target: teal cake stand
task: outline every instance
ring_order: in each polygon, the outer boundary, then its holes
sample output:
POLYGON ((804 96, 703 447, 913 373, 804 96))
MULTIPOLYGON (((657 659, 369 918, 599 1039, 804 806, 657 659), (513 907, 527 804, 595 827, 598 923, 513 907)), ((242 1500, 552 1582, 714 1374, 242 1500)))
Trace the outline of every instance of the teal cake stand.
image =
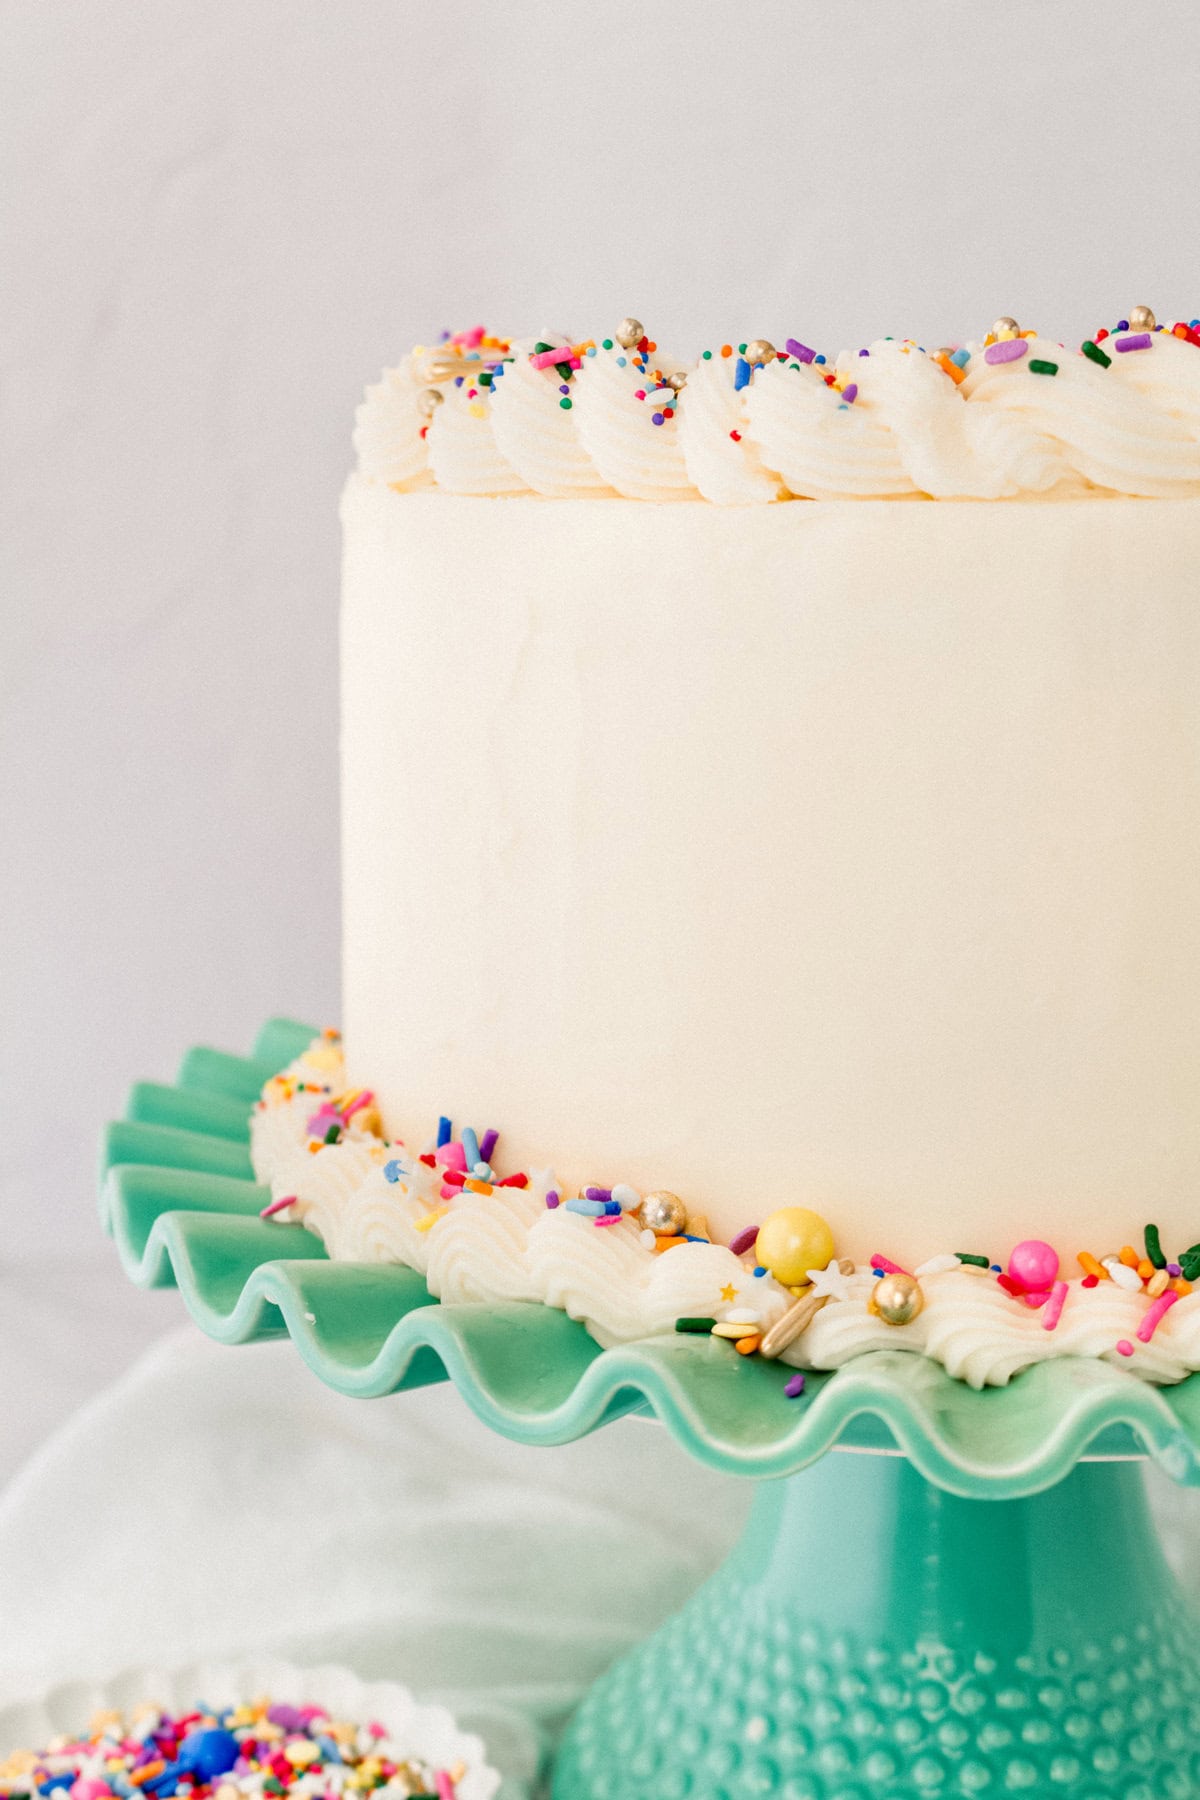
POLYGON ((747 1532, 727 1563, 665 1628, 599 1679, 568 1726, 553 1773, 554 1800, 934 1800, 1015 1795, 1078 1800, 1200 1800, 1200 1621, 1176 1590, 1153 1532, 1137 1462, 1150 1456, 1178 1482, 1200 1486, 1200 1376, 1159 1391, 1104 1363, 1062 1359, 1025 1372, 1006 1389, 975 1393, 909 1352, 872 1353, 833 1375, 811 1377, 802 1400, 784 1397, 788 1371, 698 1337, 660 1337, 604 1352, 566 1315, 535 1305, 439 1305, 416 1274, 394 1266, 333 1264, 305 1229, 258 1219, 269 1195, 252 1181, 246 1119, 262 1083, 310 1041, 312 1028, 277 1019, 263 1029, 249 1059, 198 1047, 187 1053, 175 1085, 138 1084, 103 1146, 102 1212, 128 1273, 143 1286, 178 1285, 190 1314, 208 1334, 230 1345, 289 1334, 309 1367, 335 1390, 367 1399, 450 1378, 485 1424, 525 1444, 560 1445, 626 1414, 652 1414, 700 1461, 758 1483, 747 1532))

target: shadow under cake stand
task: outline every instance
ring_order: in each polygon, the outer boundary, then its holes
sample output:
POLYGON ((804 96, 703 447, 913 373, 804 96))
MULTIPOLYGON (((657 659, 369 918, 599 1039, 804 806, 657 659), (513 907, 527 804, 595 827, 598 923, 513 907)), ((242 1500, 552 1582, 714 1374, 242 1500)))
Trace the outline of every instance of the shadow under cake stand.
POLYGON ((368 1399, 450 1378, 483 1423, 523 1444, 562 1445, 626 1414, 654 1415, 702 1463, 757 1482, 748 1528, 726 1563, 670 1622, 595 1682, 568 1728, 553 1771, 554 1800, 931 1800, 1020 1795, 1030 1800, 1200 1800, 1200 1619, 1177 1591, 1152 1527, 1137 1462, 1149 1455, 1179 1483, 1200 1486, 1200 1375, 1161 1390, 1103 1362, 1066 1358, 1029 1369, 1006 1388, 975 1392, 911 1352, 872 1352, 832 1375, 811 1375, 802 1399, 784 1397, 788 1370, 707 1338, 664 1335, 602 1352, 582 1326, 547 1306, 439 1304, 416 1273, 397 1266, 333 1263, 306 1229, 258 1218, 270 1195, 252 1180, 247 1118, 264 1082, 311 1042, 315 1029, 278 1019, 265 1025, 249 1059, 198 1046, 185 1055, 176 1084, 138 1083, 104 1142, 102 1212, 129 1275, 144 1287, 177 1284, 193 1320, 228 1345, 289 1335, 309 1367, 336 1391, 368 1399))

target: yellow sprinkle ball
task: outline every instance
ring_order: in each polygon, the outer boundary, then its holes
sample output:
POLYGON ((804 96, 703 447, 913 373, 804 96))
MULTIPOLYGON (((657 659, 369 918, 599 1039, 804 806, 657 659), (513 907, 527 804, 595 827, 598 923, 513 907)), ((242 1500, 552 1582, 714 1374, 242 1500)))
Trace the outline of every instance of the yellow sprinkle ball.
POLYGON ((829 1225, 821 1216, 805 1207, 784 1207, 770 1214, 759 1228, 755 1248, 756 1259, 783 1285, 790 1288, 808 1286, 810 1270, 825 1269, 834 1256, 834 1239, 829 1225))

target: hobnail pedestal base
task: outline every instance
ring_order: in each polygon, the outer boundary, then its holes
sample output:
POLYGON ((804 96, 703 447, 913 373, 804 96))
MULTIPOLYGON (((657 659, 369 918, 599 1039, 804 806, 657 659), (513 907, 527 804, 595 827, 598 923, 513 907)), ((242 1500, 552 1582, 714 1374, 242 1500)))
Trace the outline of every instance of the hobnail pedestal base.
POLYGON ((748 1800, 942 1800, 1018 1794, 1033 1800, 1193 1800, 1200 1795, 1200 1620, 1177 1594, 1154 1536, 1137 1467, 1119 1463, 1082 1464, 1062 1483, 1033 1497, 998 1502, 957 1498, 929 1484, 899 1457, 834 1454, 800 1475, 760 1483, 747 1532, 734 1555, 677 1616, 593 1686, 569 1728, 554 1771, 553 1800, 748 1800))

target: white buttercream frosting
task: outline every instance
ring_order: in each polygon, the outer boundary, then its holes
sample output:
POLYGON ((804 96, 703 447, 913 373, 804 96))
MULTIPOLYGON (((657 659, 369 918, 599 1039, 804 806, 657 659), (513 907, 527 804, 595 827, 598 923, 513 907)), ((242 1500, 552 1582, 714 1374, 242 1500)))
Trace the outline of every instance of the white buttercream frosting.
POLYGON ((580 441, 609 486, 627 498, 658 501, 699 497, 690 482, 679 435, 677 394, 656 380, 656 370, 668 375, 679 365, 655 354, 650 363, 640 367, 632 352, 615 345, 586 359, 579 372, 573 416, 577 416, 580 441))
POLYGON ((997 409, 1032 434, 1043 454, 1057 458, 1062 479, 1074 478, 1101 490, 1142 497, 1178 498, 1200 492, 1200 437, 1191 421, 1145 389, 1146 378, 1125 372, 1128 364, 1157 359, 1172 372, 1161 380, 1174 397, 1182 388, 1193 394, 1190 378, 1195 347, 1159 332, 1146 350, 1114 352, 1108 368, 1039 337, 1028 340, 1026 353, 1015 362, 989 363, 984 354, 973 353, 960 390, 970 410, 997 409), (1033 363, 1054 363, 1058 373, 1051 378, 1032 371, 1033 363))
POLYGON ((719 357, 701 361, 688 378, 685 403, 679 410, 679 436, 690 481, 705 499, 718 504, 760 504, 780 498, 786 493, 782 477, 764 464, 758 445, 748 439, 747 402, 751 388, 735 389, 735 366, 731 359, 719 357))
POLYGON ((1117 331, 1104 340, 1104 362, 1030 333, 1008 360, 987 360, 993 339, 969 344, 951 361, 910 342, 886 339, 832 360, 780 353, 752 368, 728 345, 687 369, 655 348, 624 347, 609 337, 575 344, 563 333, 414 352, 369 389, 357 416, 355 440, 362 476, 402 490, 433 481, 451 493, 500 495, 529 491, 555 498, 613 495, 652 501, 702 498, 720 505, 764 504, 783 499, 1079 497, 1101 493, 1167 498, 1200 495, 1200 355, 1193 340, 1159 328, 1148 335, 1117 331), (542 345, 562 346, 576 366, 566 371, 537 361, 542 345), (426 422, 420 393, 431 385, 444 397, 426 422), (679 393, 666 380, 678 373, 686 379, 679 393))
POLYGON ((528 486, 501 451, 496 439, 490 402, 485 396, 485 391, 450 385, 431 418, 426 440, 430 469, 440 487, 455 494, 498 495, 528 491, 528 486))
MULTIPOLYGON (((334 1261, 400 1263, 423 1275, 432 1294, 450 1303, 542 1302, 580 1320, 603 1347, 673 1333, 680 1317, 753 1322, 765 1332, 793 1305, 793 1294, 724 1245, 694 1240, 657 1252, 629 1213, 606 1227, 561 1205, 548 1206, 547 1196, 566 1193, 550 1168, 530 1171, 526 1187, 493 1187, 491 1192, 455 1191, 445 1183, 444 1170, 350 1122, 340 1142, 315 1147, 305 1123, 320 1102, 309 1084, 326 1084, 335 1095, 345 1085, 327 1039, 320 1039, 265 1091, 251 1122, 253 1168, 276 1200, 290 1196, 294 1203, 277 1217, 299 1221, 321 1238, 334 1261)), ((1001 1386, 1032 1364, 1065 1355, 1109 1360, 1154 1383, 1174 1383, 1200 1367, 1200 1293, 1177 1299, 1146 1343, 1137 1337, 1151 1305, 1145 1293, 1104 1281, 1092 1289, 1070 1282, 1058 1324, 1047 1330, 1050 1313, 1009 1295, 987 1270, 936 1266, 921 1278, 924 1308, 908 1326, 889 1326, 870 1306, 877 1275, 865 1267, 840 1280, 832 1263, 823 1283, 831 1295, 781 1359, 797 1367, 831 1371, 876 1348, 902 1348, 930 1357, 971 1387, 1001 1386)))
POLYGON ((611 492, 582 443, 573 416, 572 381, 564 382, 560 371, 553 366, 536 368, 531 360, 537 343, 568 344, 561 333, 547 333, 536 339, 517 340, 512 360, 502 365, 493 385, 491 408, 496 445, 531 490, 548 497, 583 497, 611 492))
POLYGON ((427 484, 433 480, 424 439, 425 416, 422 411, 413 357, 408 356, 395 368, 384 371, 379 382, 369 387, 357 411, 353 440, 360 470, 369 479, 401 491, 427 484))

